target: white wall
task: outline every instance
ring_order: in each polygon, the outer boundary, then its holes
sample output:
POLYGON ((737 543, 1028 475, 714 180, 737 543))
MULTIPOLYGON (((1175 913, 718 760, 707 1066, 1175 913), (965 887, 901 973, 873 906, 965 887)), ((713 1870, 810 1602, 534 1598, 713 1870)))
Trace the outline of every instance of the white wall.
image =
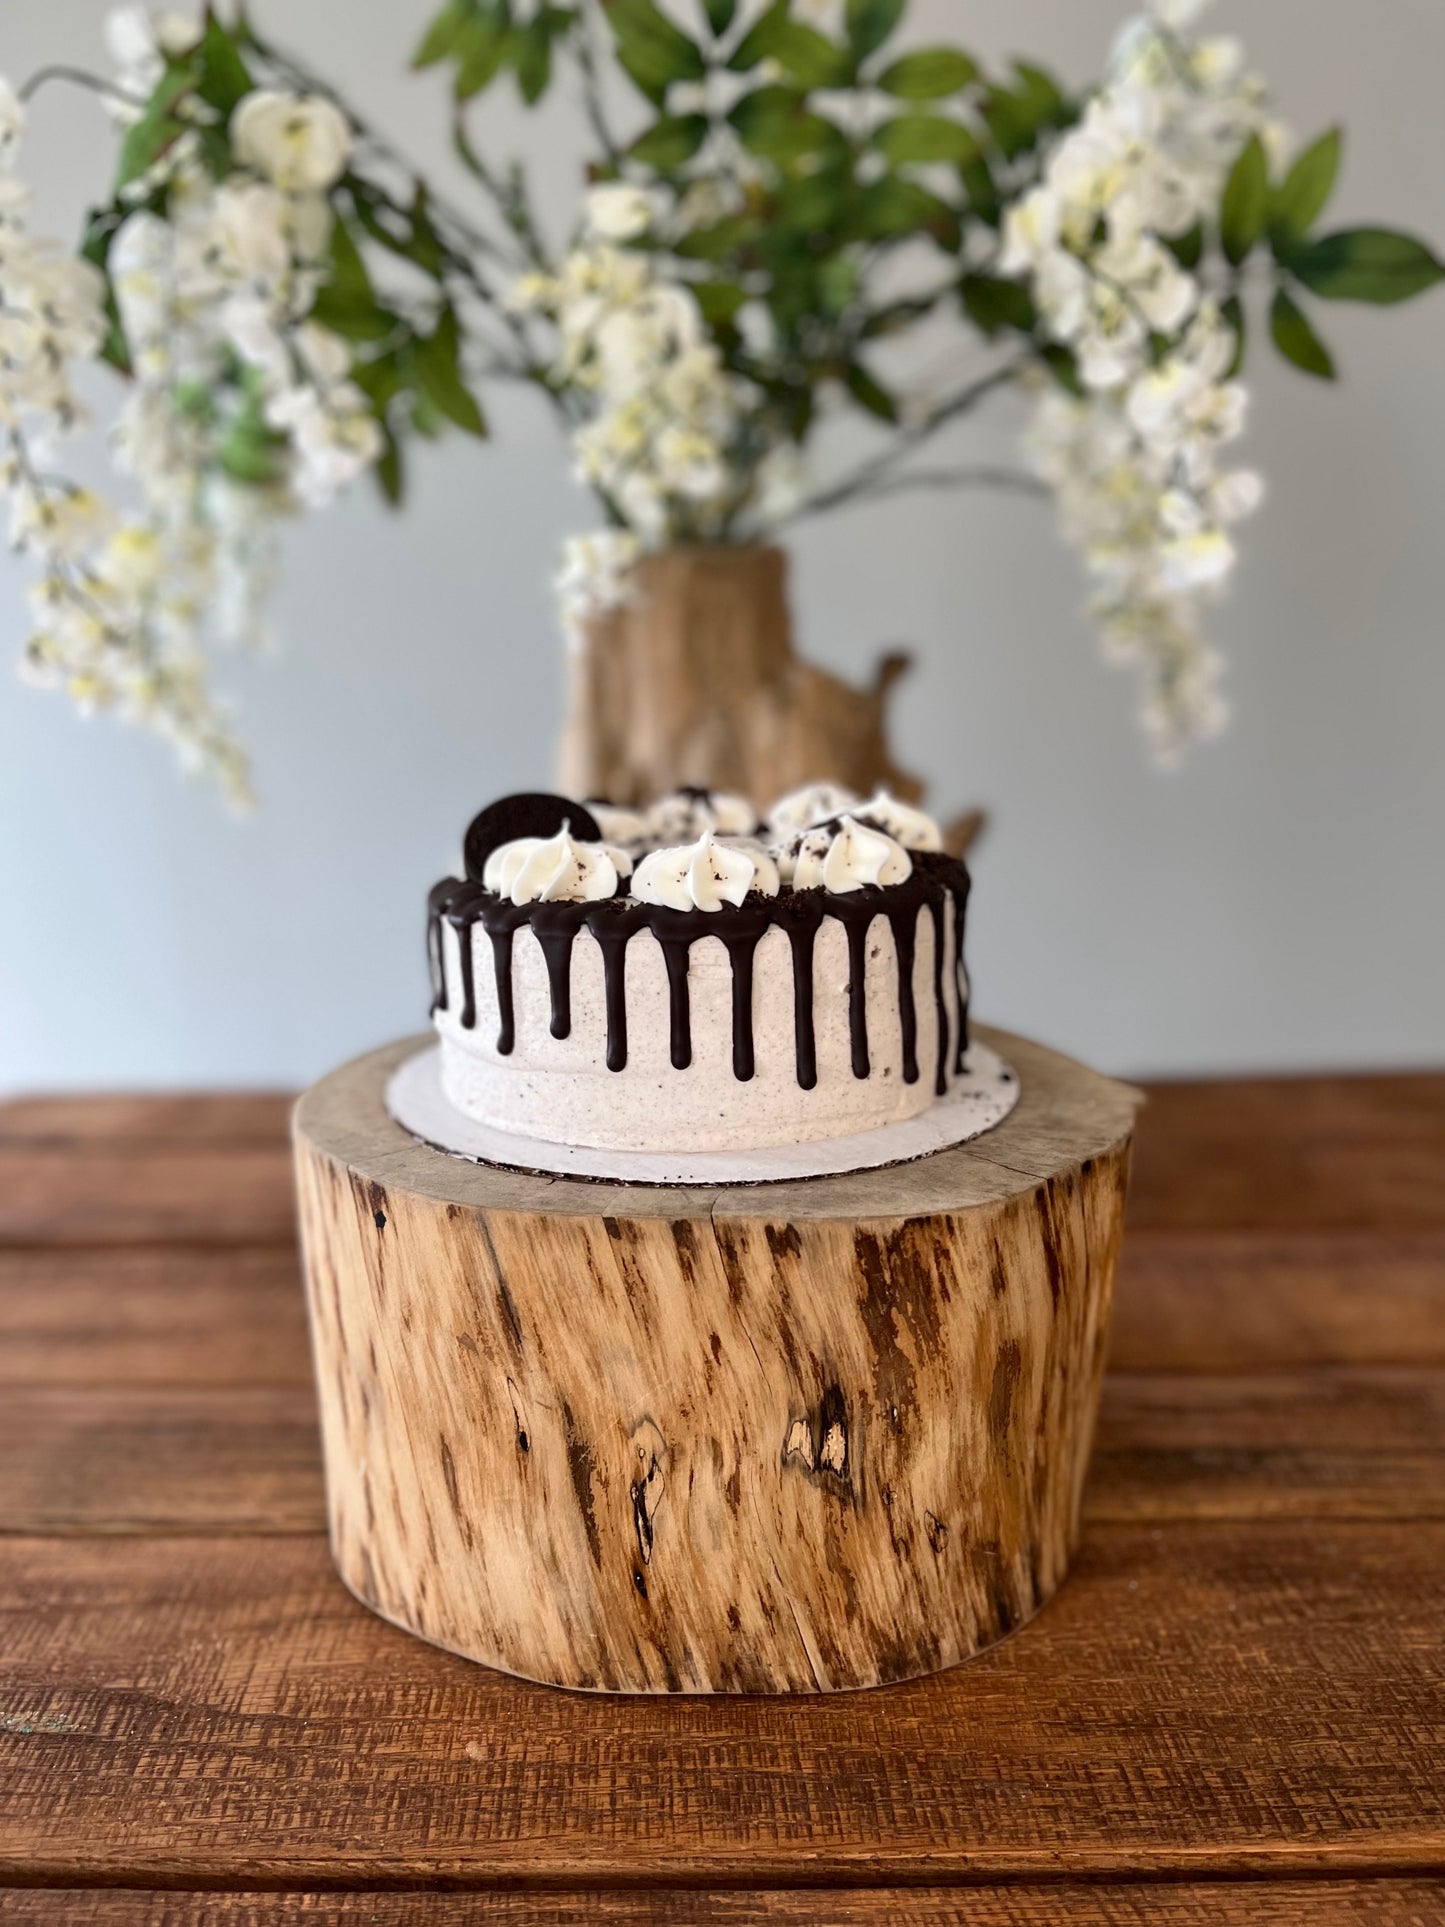
MULTIPOLYGON (((794 543, 796 604, 804 646, 834 667, 860 672, 884 641, 916 645, 921 664, 898 704, 896 742, 944 806, 984 802, 994 825, 978 856, 971 947, 980 1011, 1124 1072, 1419 1063, 1445 1059, 1445 647, 1445 294, 1393 312, 1333 307, 1321 317, 1346 378, 1331 392, 1260 356, 1249 456, 1271 483, 1267 509, 1241 531, 1248 561, 1217 629, 1232 661, 1233 732, 1170 778, 1148 768, 1131 721, 1131 689, 1097 662, 1075 563, 1055 540, 1047 511, 1017 500, 923 498, 809 526, 794 543)), ((527 398, 492 397, 497 439, 487 450, 456 441, 424 456, 406 518, 389 518, 365 493, 293 537, 278 611, 283 659, 234 665, 265 807, 241 823, 175 776, 162 746, 0 678, 0 1086, 300 1083, 345 1056, 425 1021, 421 902, 473 809, 499 792, 548 778, 561 666, 547 581, 560 537, 591 518, 549 424, 527 398)), ((1436 0, 1233 1, 1216 20, 1245 32, 1291 123, 1309 134, 1341 116, 1351 129, 1338 218, 1382 218, 1445 238, 1445 13, 1436 0)), ((450 180, 438 83, 402 71, 426 6, 325 0, 258 0, 257 15, 340 76, 359 104, 450 180)), ((914 0, 916 31, 949 31, 990 56, 1031 51, 1079 80, 1097 70, 1117 15, 1113 0, 914 0)), ((53 93, 38 110, 27 171, 45 182, 39 216, 67 233, 110 163, 91 103, 53 93)), ((0 69, 18 78, 49 57, 99 64, 100 0, 5 0, 0 69)), ((572 166, 551 132, 506 110, 500 117, 561 194, 572 166)), ((24 569, 0 557, 0 657, 22 642, 24 569)), ((1006 450, 1007 414, 973 448, 1006 450)))

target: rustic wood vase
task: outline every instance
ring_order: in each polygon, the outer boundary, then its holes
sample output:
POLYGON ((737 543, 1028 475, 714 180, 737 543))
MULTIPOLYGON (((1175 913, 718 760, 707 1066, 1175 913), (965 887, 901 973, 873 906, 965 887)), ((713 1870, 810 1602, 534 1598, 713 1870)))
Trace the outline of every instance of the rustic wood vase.
POLYGON ((418 1039, 379 1050, 322 1079, 297 1105, 294 1130, 306 1280, 321 1410, 333 1555, 349 1589, 384 1618, 439 1645, 510 1673, 571 1688, 644 1693, 811 1693, 884 1685, 962 1662, 1029 1620, 1061 1583, 1074 1547, 1101 1377, 1137 1093, 1024 1039, 983 1031, 1021 1076, 1019 1105, 992 1133, 913 1163, 860 1174, 730 1189, 632 1186, 516 1174, 451 1158, 416 1141, 385 1113, 384 1084, 418 1039))

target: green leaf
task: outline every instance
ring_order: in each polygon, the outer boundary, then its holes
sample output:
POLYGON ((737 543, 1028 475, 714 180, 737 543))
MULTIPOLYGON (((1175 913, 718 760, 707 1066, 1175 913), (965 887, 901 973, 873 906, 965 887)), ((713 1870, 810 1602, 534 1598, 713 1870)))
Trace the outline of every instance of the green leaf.
POLYGON ((692 284, 692 290, 705 319, 711 326, 725 326, 733 321, 739 311, 749 298, 747 290, 740 285, 721 282, 701 282, 692 284))
POLYGON ((913 113, 896 117, 881 124, 873 133, 873 143, 890 162, 897 164, 949 161, 964 162, 981 158, 981 150, 977 138, 961 123, 937 114, 913 113))
POLYGON ((1277 254, 1284 254, 1304 236, 1322 211, 1331 194, 1339 167, 1342 135, 1337 127, 1323 135, 1297 157, 1283 180, 1271 196, 1269 214, 1271 237, 1277 254))
POLYGON ((1257 136, 1251 136, 1235 161, 1226 182, 1221 203, 1220 224, 1221 241, 1226 258, 1235 266, 1243 261, 1264 233, 1269 210, 1270 197, 1267 162, 1263 147, 1257 136))
POLYGON ((773 34, 772 55, 802 87, 823 89, 844 84, 849 76, 851 64, 848 54, 816 29, 802 22, 789 20, 782 21, 773 34))
POLYGON ((787 23, 790 0, 774 0, 772 4, 762 13, 735 48, 727 63, 729 70, 736 72, 749 72, 770 53, 770 37, 776 30, 779 23, 787 23))
POLYGON ((197 91, 206 102, 224 116, 228 116, 237 104, 253 87, 252 78, 236 46, 214 14, 207 16, 206 28, 197 51, 200 73, 197 91))
POLYGON ((1181 266, 1188 270, 1197 266, 1202 256, 1204 243, 1204 231, 1202 222, 1197 222, 1183 234, 1162 238, 1181 266))
POLYGON ((1082 398, 1086 392, 1078 373, 1076 357, 1071 349, 1060 343, 1049 343, 1040 350, 1040 358, 1053 376, 1058 385, 1074 396, 1082 398))
POLYGON ((361 253, 346 223, 339 220, 334 223, 329 246, 329 266, 326 285, 334 292, 351 297, 363 296, 371 298, 372 284, 361 253))
POLYGON ((964 277, 960 285, 960 294, 965 311, 980 331, 991 338, 1005 328, 1031 333, 1037 321, 1037 314, 1027 288, 1015 281, 979 274, 971 274, 964 277))
POLYGON ((1046 70, 1036 65, 1016 59, 1011 64, 1018 83, 1015 93, 1035 126, 1062 124, 1070 118, 1073 110, 1058 84, 1046 70))
POLYGON ((877 84, 882 90, 898 98, 913 100, 940 99, 958 92, 975 78, 978 70, 975 61, 960 51, 943 47, 932 47, 905 54, 888 66, 879 77, 877 84))
POLYGON ((434 17, 413 54, 411 64, 414 69, 421 69, 446 59, 455 52, 462 30, 474 13, 474 0, 448 0, 448 4, 434 17))
POLYGON ((897 27, 905 8, 906 0, 847 0, 845 12, 846 28, 850 43, 857 58, 864 59, 881 47, 897 27))
POLYGON ((380 424, 384 438, 384 447, 375 469, 378 485, 385 501, 394 508, 402 505, 405 489, 402 451, 396 436, 384 419, 380 424))
POLYGON ((725 33, 732 22, 736 9, 736 0, 704 0, 705 11, 711 30, 716 37, 725 33))
POLYGON ((803 96, 794 89, 779 87, 761 87, 740 98, 728 117, 748 151, 776 160, 791 159, 818 152, 842 139, 838 129, 829 121, 803 107, 803 96))
POLYGON ((120 148, 115 186, 117 191, 142 175, 184 130, 184 124, 175 118, 172 109, 193 86, 189 71, 183 67, 172 67, 161 79, 139 117, 127 130, 120 148))
POLYGON ((860 239, 895 239, 915 233, 926 233, 946 248, 958 247, 958 218, 947 204, 913 180, 889 174, 865 187, 850 225, 860 239))
POLYGON ((619 61, 642 92, 659 105, 671 82, 703 79, 707 68, 701 52, 694 42, 668 19, 651 0, 604 0, 606 17, 614 33, 619 61))
POLYGON ((1284 358, 1305 372, 1324 379, 1335 379, 1335 368, 1331 355, 1305 315, 1282 287, 1275 292, 1270 317, 1271 334, 1276 347, 1284 358))
POLYGON ((510 29, 508 12, 500 6, 484 11, 473 12, 464 23, 452 50, 457 63, 454 85, 457 100, 470 99, 485 90, 498 73, 508 52, 510 29))
POLYGON ((514 65, 518 87, 524 101, 529 105, 534 104, 545 92, 551 77, 551 28, 546 13, 539 13, 528 25, 513 36, 508 52, 514 65))
POLYGON ((895 400, 860 364, 852 363, 846 369, 844 379, 849 392, 867 411, 885 422, 894 423, 899 418, 895 400))
POLYGON ((288 437, 267 427, 260 401, 251 398, 228 426, 218 449, 218 459, 223 470, 234 479, 249 485, 262 486, 279 480, 283 472, 283 459, 288 437))
POLYGON ((1220 309, 1221 317, 1234 333, 1236 340, 1235 352, 1225 373, 1225 379, 1233 379, 1239 372, 1243 364, 1246 344, 1246 322, 1241 300, 1236 293, 1226 298, 1220 309))
POLYGON ((1325 299, 1390 304, 1413 297, 1445 278, 1445 267, 1424 243, 1397 231, 1378 228, 1358 228, 1329 234, 1290 253, 1286 264, 1290 272, 1308 289, 1325 299))
POLYGON ((961 183, 967 196, 971 212, 988 226, 999 227, 1002 215, 1002 206, 999 193, 986 160, 980 157, 962 163, 959 170, 961 183))
POLYGON ((694 114, 681 117, 662 117, 634 141, 628 151, 635 160, 665 172, 681 166, 696 154, 708 132, 708 121, 705 115, 694 114))
POLYGON ((487 428, 479 406, 464 381, 460 369, 460 331, 454 310, 446 308, 432 335, 418 339, 415 345, 415 368, 423 396, 447 419, 473 436, 486 437, 487 428))

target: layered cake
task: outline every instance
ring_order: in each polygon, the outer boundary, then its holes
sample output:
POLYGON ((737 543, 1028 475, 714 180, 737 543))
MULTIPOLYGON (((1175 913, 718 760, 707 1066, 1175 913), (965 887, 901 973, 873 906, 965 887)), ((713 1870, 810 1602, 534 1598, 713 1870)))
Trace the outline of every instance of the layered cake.
POLYGON ((934 820, 883 791, 867 799, 823 782, 782 797, 761 822, 746 798, 684 788, 640 810, 537 794, 508 797, 478 814, 465 833, 463 877, 447 877, 429 893, 428 944, 444 1094, 465 1116, 509 1133, 566 1145, 683 1152, 757 1149, 864 1133, 923 1112, 964 1076, 968 1036, 963 941, 969 878, 962 862, 944 853, 934 820))

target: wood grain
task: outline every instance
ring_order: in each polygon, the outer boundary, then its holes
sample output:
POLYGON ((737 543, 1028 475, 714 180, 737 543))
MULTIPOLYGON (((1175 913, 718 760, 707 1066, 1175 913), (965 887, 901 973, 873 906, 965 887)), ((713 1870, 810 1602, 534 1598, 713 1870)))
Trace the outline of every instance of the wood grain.
POLYGON ((1337 1229, 1180 1230, 1135 1226, 1128 1214, 1117 1285, 1110 1363, 1117 1370, 1207 1372, 1255 1369, 1285 1370, 1342 1365, 1445 1365, 1445 1228, 1408 1231, 1337 1229))
MULTIPOLYGON (((1445 1376, 1436 1371, 1339 1371, 1324 1373, 1217 1375, 1113 1375, 1106 1380, 1083 1516, 1086 1524, 1129 1521, 1162 1524, 1192 1519, 1397 1519, 1445 1517, 1445 1376)), ((10 1387, 0 1401, 0 1533, 320 1533, 326 1526, 314 1397, 309 1384, 274 1388, 137 1386, 10 1387)))
POLYGON ((677 1927, 873 1927, 906 1922, 911 1927, 1201 1927, 1420 1927, 1441 1927, 1445 1920, 1445 1881, 1378 1879, 1363 1881, 1138 1883, 1119 1886, 1057 1884, 953 1889, 899 1888, 761 1891, 666 1889, 653 1892, 467 1893, 405 1892, 266 1894, 38 1890, 0 1895, 0 1919, 16 1927, 198 1927, 217 1920, 229 1927, 272 1927, 293 1921, 332 1922, 345 1927, 467 1927, 476 1922, 505 1927, 677 1927))
POLYGON ((209 1385, 284 1384, 310 1389, 312 1376, 298 1255, 292 1245, 211 1249, 181 1246, 101 1247, 87 1248, 0 1250, 0 1385, 209 1385))
POLYGON ((1071 1556, 1097 1402, 1127 1169, 1133 1093, 1060 1057, 1006 1039, 1025 1083, 1017 1108, 985 1139, 886 1171, 749 1189, 694 1191, 536 1179, 445 1157, 403 1134, 382 1105, 395 1047, 334 1073, 300 1101, 295 1128, 303 1245, 322 1414, 332 1545, 348 1587, 392 1622, 509 1672, 562 1685, 627 1692, 828 1692, 886 1683, 950 1665, 1015 1629, 1053 1593, 1071 1556))
POLYGON ((337 1587, 321 1542, 309 1538, 191 1540, 181 1567, 171 1548, 128 1539, 0 1541, 0 1861, 48 1884, 390 1884, 443 1880, 481 1887, 619 1882, 769 1885, 1043 1877, 1439 1871, 1445 1818, 1444 1526, 1276 1524, 1095 1527, 1069 1581, 1029 1633, 952 1672, 862 1697, 615 1699, 532 1687, 437 1653, 366 1614, 337 1587))
POLYGON ((0 1103, 0 1145, 27 1143, 89 1144, 110 1141, 130 1146, 274 1144, 285 1139, 295 1093, 179 1092, 171 1093, 118 1093, 24 1096, 0 1103))
MULTIPOLYGON (((1335 1231, 1380 1232, 1389 1247, 1424 1254, 1409 1262, 1434 1264, 1435 1236, 1445 1230, 1445 1074, 1395 1077, 1306 1078, 1151 1084, 1131 1182, 1130 1239, 1168 1229, 1213 1235, 1226 1230, 1301 1236, 1328 1264, 1328 1244, 1335 1231)), ((0 1242, 268 1242, 293 1236, 292 1178, 281 1144, 285 1106, 279 1098, 171 1096, 103 1101, 119 1107, 91 1119, 89 1098, 17 1099, 0 1106, 0 1242), (182 1139, 181 1183, 173 1176, 175 1139, 182 1139), (243 1155, 233 1169, 224 1153, 233 1146, 243 1155)), ((1348 1249, 1363 1255, 1368 1240, 1356 1238, 1348 1249)), ((1257 1248, 1284 1256, 1280 1241, 1257 1248)))
POLYGON ((291 1243, 296 1235, 289 1157, 283 1144, 211 1146, 127 1144, 104 1138, 95 1143, 23 1143, 0 1148, 0 1244, 118 1245, 157 1242, 217 1245, 291 1243))
POLYGON ((1445 1225, 1445 1074, 1415 1076, 1257 1079, 1153 1085, 1133 1181, 1131 1217, 1136 1226, 1379 1227, 1394 1232, 1445 1225))

